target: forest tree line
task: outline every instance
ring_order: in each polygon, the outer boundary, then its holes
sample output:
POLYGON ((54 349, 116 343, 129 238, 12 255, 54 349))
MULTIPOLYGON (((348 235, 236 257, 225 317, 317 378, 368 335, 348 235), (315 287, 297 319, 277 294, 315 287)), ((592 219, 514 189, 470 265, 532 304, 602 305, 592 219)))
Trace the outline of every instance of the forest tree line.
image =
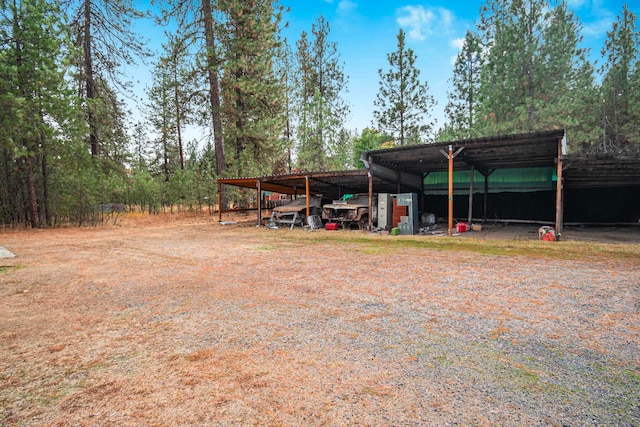
POLYGON ((589 53, 581 46, 582 24, 565 3, 545 0, 487 0, 481 7, 475 28, 467 32, 454 66, 447 100, 435 100, 416 66, 417 53, 407 46, 404 31, 398 30, 396 50, 387 54, 387 67, 378 71, 380 81, 370 126, 358 133, 346 127, 349 114, 348 80, 337 42, 332 39, 330 23, 321 16, 294 41, 282 37, 288 9, 276 0, 152 1, 152 11, 137 9, 130 0, 0 0, 0 224, 42 227, 68 222, 87 223, 101 213, 99 207, 112 203, 140 210, 212 208, 217 200, 217 177, 272 175, 296 171, 343 170, 361 167, 360 154, 368 149, 562 128, 567 129, 572 152, 636 153, 640 144, 640 33, 636 27, 637 17, 625 5, 611 26, 597 62, 589 62, 589 53), (144 117, 130 113, 124 98, 131 97, 131 79, 123 71, 136 66, 150 66, 153 77, 145 92, 144 117), (151 20, 165 32, 161 53, 152 53, 136 29, 140 19, 151 20), (436 102, 445 104, 445 123, 437 124, 431 117, 436 102), (188 139, 189 129, 206 129, 203 140, 188 139))

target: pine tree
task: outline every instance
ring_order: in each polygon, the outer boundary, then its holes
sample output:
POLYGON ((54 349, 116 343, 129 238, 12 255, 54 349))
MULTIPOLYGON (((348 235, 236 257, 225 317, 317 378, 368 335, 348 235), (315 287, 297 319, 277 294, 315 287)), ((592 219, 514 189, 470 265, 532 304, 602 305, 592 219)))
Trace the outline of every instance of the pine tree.
POLYGON ((598 103, 594 81, 593 68, 586 58, 587 51, 579 46, 582 40, 581 33, 582 26, 574 15, 568 9, 564 2, 550 11, 549 19, 542 34, 543 40, 540 57, 543 61, 543 71, 540 79, 541 83, 538 95, 539 102, 536 129, 567 128, 571 150, 587 144, 597 138, 597 124, 594 113, 598 103))
POLYGON ((170 37, 168 42, 163 45, 164 53, 155 65, 152 85, 147 92, 149 100, 146 108, 148 119, 157 137, 156 142, 156 167, 161 170, 167 181, 177 169, 185 170, 183 134, 184 127, 194 121, 192 117, 192 101, 197 90, 193 85, 191 70, 184 65, 188 56, 182 38, 170 37))
POLYGON ((155 155, 152 161, 152 174, 163 175, 165 181, 169 181, 174 172, 179 168, 179 157, 177 139, 177 129, 172 86, 173 76, 165 61, 161 60, 154 71, 152 87, 148 90, 149 106, 150 111, 148 120, 157 136, 154 141, 155 155))
POLYGON ((639 108, 631 103, 638 97, 633 94, 638 91, 638 87, 632 85, 633 73, 637 69, 640 41, 640 34, 635 25, 637 18, 625 5, 622 10, 622 14, 613 25, 612 30, 608 32, 602 54, 605 61, 600 70, 603 77, 601 88, 603 104, 603 133, 601 143, 601 150, 605 152, 612 150, 625 152, 639 135, 633 131, 633 112, 639 108))
MULTIPOLYGON (((629 121, 623 125, 623 130, 627 136, 630 143, 629 149, 637 153, 640 153, 640 90, 635 90, 630 92, 629 103, 629 108, 628 112, 629 116, 629 121)), ((633 88, 640 88, 640 61, 636 61, 630 80, 630 86, 633 88)))
POLYGON ((563 128, 568 129, 572 148, 586 145, 594 136, 593 110, 595 103, 594 83, 592 67, 586 59, 586 51, 579 47, 581 25, 563 1, 556 7, 552 7, 547 0, 492 0, 482 7, 480 23, 478 27, 485 53, 480 84, 481 113, 476 125, 480 134, 513 133, 563 128))
POLYGON ((447 139, 462 139, 477 136, 477 131, 474 126, 479 107, 478 95, 480 84, 480 72, 482 64, 481 45, 479 37, 471 31, 467 31, 461 51, 457 56, 454 66, 454 73, 452 78, 453 90, 448 94, 449 101, 445 109, 447 120, 447 139))
POLYGON ((182 58, 182 65, 190 71, 186 74, 191 78, 193 87, 202 87, 203 96, 197 91, 189 95, 194 100, 194 113, 200 114, 200 122, 207 123, 212 136, 216 162, 216 175, 222 176, 227 166, 223 128, 222 107, 220 79, 224 62, 222 40, 225 33, 224 24, 226 17, 222 11, 219 2, 213 2, 209 0, 202 0, 195 2, 185 2, 181 0, 165 0, 160 3, 162 10, 157 22, 161 25, 171 25, 177 29, 173 34, 175 44, 179 44, 185 54, 182 58))
POLYGON ((284 126, 283 118, 285 89, 275 73, 274 58, 280 45, 278 34, 283 9, 269 0, 258 0, 251 2, 223 1, 220 4, 227 17, 224 44, 226 51, 222 84, 223 92, 223 115, 225 131, 225 139, 229 145, 233 147, 235 171, 239 176, 250 174, 273 173, 274 159, 279 159, 281 146, 280 140, 284 126))
POLYGON ((380 79, 380 88, 374 104, 377 108, 374 112, 374 119, 378 128, 382 131, 393 135, 399 145, 415 144, 431 139, 435 121, 426 121, 430 115, 435 103, 434 97, 428 94, 429 87, 427 82, 421 83, 419 79, 420 72, 415 66, 416 56, 412 49, 406 47, 404 30, 400 29, 397 38, 398 42, 396 51, 387 55, 391 69, 385 73, 380 68, 378 72, 380 79))
POLYGON ((33 228, 52 223, 55 212, 57 192, 55 182, 60 178, 51 171, 63 171, 69 164, 65 163, 84 130, 78 120, 79 103, 70 90, 64 64, 69 62, 70 50, 69 36, 60 18, 60 9, 58 3, 42 0, 2 1, 0 7, 4 12, 0 17, 0 128, 0 146, 2 154, 2 174, 4 179, 0 180, 0 192, 8 203, 2 207, 0 221, 10 220, 15 223, 29 223, 33 228))
POLYGON ((104 129, 99 128, 98 105, 98 96, 97 79, 103 79, 115 90, 127 90, 129 83, 123 80, 120 70, 121 65, 134 65, 137 58, 143 58, 149 55, 142 38, 132 30, 132 21, 143 17, 144 13, 133 7, 130 0, 76 0, 68 2, 72 29, 80 54, 77 59, 79 86, 86 101, 87 122, 89 127, 89 143, 91 154, 96 157, 100 151, 100 134, 104 129))
POLYGON ((330 25, 321 15, 312 26, 312 41, 304 31, 297 43, 296 57, 298 65, 298 112, 299 116, 297 126, 298 150, 298 163, 301 168, 307 170, 322 170, 329 167, 328 158, 337 155, 336 150, 343 145, 339 143, 344 128, 344 124, 350 108, 342 97, 346 89, 347 79, 344 73, 336 43, 329 41, 330 25))
POLYGON ((542 43, 542 35, 548 16, 549 4, 543 0, 523 0, 517 1, 495 0, 482 7, 479 29, 487 54, 481 77, 482 114, 484 123, 484 133, 525 132, 536 130, 538 117, 539 93, 543 71, 540 47, 542 43))
POLYGON ((281 140, 281 155, 278 159, 274 159, 274 173, 291 173, 293 169, 294 133, 296 112, 295 105, 295 74, 294 55, 286 39, 280 43, 280 47, 277 51, 275 67, 277 76, 283 86, 284 106, 283 104, 284 124, 281 140))

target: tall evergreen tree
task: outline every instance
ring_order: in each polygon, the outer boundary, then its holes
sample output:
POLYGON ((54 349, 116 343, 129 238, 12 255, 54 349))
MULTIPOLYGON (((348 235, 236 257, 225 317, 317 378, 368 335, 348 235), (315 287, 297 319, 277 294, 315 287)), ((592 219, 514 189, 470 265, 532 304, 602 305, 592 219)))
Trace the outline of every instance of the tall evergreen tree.
MULTIPOLYGON (((173 35, 176 43, 180 44, 184 52, 190 53, 182 58, 183 64, 191 70, 190 76, 194 81, 194 85, 205 85, 204 94, 199 112, 208 123, 213 141, 216 160, 216 175, 222 176, 227 166, 223 129, 220 80, 222 73, 223 61, 221 37, 224 32, 224 15, 221 11, 219 3, 208 0, 202 0, 195 2, 185 2, 181 0, 164 0, 159 2, 161 9, 161 16, 157 21, 163 25, 171 24, 178 29, 173 35)), ((192 97, 198 98, 195 92, 192 97)))
POLYGON ((595 100, 592 68, 586 59, 586 51, 579 47, 581 25, 563 1, 554 8, 547 0, 490 0, 482 7, 480 23, 478 27, 482 39, 484 55, 480 86, 481 112, 477 126, 481 135, 517 132, 528 132, 547 129, 564 128, 569 129, 571 148, 586 144, 594 137, 593 111, 595 100))
POLYGON ((481 95, 483 102, 483 121, 485 125, 485 133, 531 131, 536 129, 538 117, 538 92, 540 88, 543 71, 540 47, 543 42, 542 35, 548 15, 549 6, 546 0, 491 0, 482 7, 479 28, 485 48, 488 52, 482 72, 481 95))
POLYGON ((192 122, 192 103, 196 89, 193 84, 192 72, 184 63, 189 59, 182 39, 170 36, 168 42, 163 45, 164 53, 159 59, 154 69, 152 86, 148 90, 149 105, 146 107, 148 119, 157 135, 157 151, 156 162, 160 159, 161 169, 167 181, 177 168, 184 170, 185 168, 183 135, 185 126, 192 122))
POLYGON ((374 112, 374 119, 378 128, 382 131, 393 135, 399 145, 415 144, 431 139, 435 121, 427 121, 435 104, 434 97, 428 94, 429 87, 427 82, 421 83, 419 79, 420 71, 415 67, 416 56, 412 49, 406 47, 404 30, 400 29, 397 38, 397 51, 386 55, 391 69, 384 73, 382 69, 377 70, 380 77, 380 88, 374 104, 377 108, 374 112))
POLYGON ((274 173, 291 173, 293 168, 294 136, 295 119, 296 115, 295 106, 295 62, 294 55, 287 41, 283 40, 277 52, 275 67, 277 75, 283 87, 284 103, 283 107, 284 119, 284 128, 282 132, 282 152, 279 160, 276 160, 274 166, 274 173))
POLYGON ((154 143, 155 155, 152 161, 152 173, 164 175, 164 181, 169 181, 174 172, 179 168, 179 152, 177 140, 177 123, 174 106, 173 83, 173 75, 166 62, 161 59, 154 71, 152 87, 148 90, 149 106, 150 111, 148 120, 152 127, 156 136, 154 143))
POLYGON ((476 136, 477 131, 474 127, 477 113, 479 108, 480 70, 482 65, 481 42, 478 36, 471 31, 467 31, 462 48, 456 58, 452 80, 453 89, 448 95, 449 100, 445 110, 447 121, 447 139, 460 139, 476 136))
POLYGON ((116 90, 126 89, 129 83, 123 79, 120 67, 124 65, 135 65, 136 58, 145 57, 149 55, 142 38, 132 30, 132 21, 143 17, 144 13, 135 8, 130 0, 68 0, 67 4, 71 18, 71 25, 78 49, 82 53, 78 57, 77 63, 79 83, 85 101, 87 120, 89 127, 89 143, 91 154, 96 157, 100 151, 100 133, 99 120, 96 103, 98 95, 97 80, 103 79, 116 90))
POLYGON ((221 1, 220 5, 227 16, 225 37, 224 41, 226 54, 222 84, 223 90, 223 114, 225 130, 225 139, 229 145, 233 145, 235 172, 239 175, 273 172, 273 165, 280 155, 282 130, 284 126, 283 118, 285 89, 275 72, 274 58, 280 45, 278 34, 283 8, 270 0, 257 0, 252 2, 221 1))
POLYGON ((0 16, 0 127, 0 147, 2 155, 2 176, 0 191, 9 206, 3 206, 1 221, 10 220, 15 223, 25 222, 36 228, 51 222, 55 213, 52 207, 56 191, 50 189, 56 177, 51 175, 51 169, 62 169, 69 153, 83 129, 77 122, 79 104, 69 88, 64 64, 69 62, 70 48, 69 39, 65 26, 60 19, 60 8, 58 3, 44 0, 0 0, 0 8, 3 12, 0 16))
POLYGON ((611 150, 622 151, 628 149, 632 142, 638 142, 639 134, 633 130, 638 128, 633 123, 634 113, 639 107, 632 104, 638 97, 633 95, 638 92, 638 86, 632 86, 634 70, 637 70, 637 66, 640 49, 640 33, 636 28, 637 16, 625 5, 622 10, 622 14, 613 25, 612 30, 607 33, 607 37, 602 52, 604 62, 600 70, 603 79, 601 88, 603 103, 603 131, 601 143, 601 150, 606 152, 611 150))
POLYGON ((596 121, 597 99, 593 68, 586 58, 587 50, 579 47, 582 40, 581 32, 582 26, 572 12, 569 11, 566 4, 562 2, 550 11, 548 20, 542 35, 543 41, 540 58, 543 62, 543 67, 538 97, 538 118, 536 124, 537 129, 564 128, 569 132, 570 149, 577 149, 596 139, 598 126, 596 121))
POLYGON ((346 90, 347 78, 344 73, 336 43, 329 40, 330 25, 321 15, 312 26, 312 41, 304 31, 297 43, 296 57, 298 65, 298 88, 299 116, 297 129, 298 147, 298 163, 301 168, 308 170, 326 169, 328 165, 327 158, 336 155, 335 150, 341 146, 339 142, 346 118, 349 113, 349 107, 342 96, 346 90))

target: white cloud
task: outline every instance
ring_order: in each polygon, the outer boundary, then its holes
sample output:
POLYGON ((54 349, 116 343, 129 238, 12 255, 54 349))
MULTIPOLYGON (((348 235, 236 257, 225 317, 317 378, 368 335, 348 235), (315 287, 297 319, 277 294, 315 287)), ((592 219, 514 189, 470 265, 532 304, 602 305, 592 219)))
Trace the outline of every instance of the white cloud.
POLYGON ((605 35, 609 31, 611 31, 613 24, 613 19, 609 17, 603 18, 597 21, 590 22, 583 25, 583 34, 588 37, 591 36, 599 37, 605 35))
POLYGON ((425 10, 423 6, 406 6, 399 9, 399 15, 397 21, 400 26, 407 28, 409 37, 418 40, 425 40, 427 34, 431 32, 430 25, 434 18, 434 13, 429 10, 425 10))
POLYGON ((450 47, 460 50, 464 47, 465 38, 458 38, 450 40, 449 45, 450 43, 450 47))
POLYGON ((567 5, 568 5, 570 9, 576 9, 582 7, 586 2, 587 4, 588 0, 567 0, 567 5))
POLYGON ((402 28, 406 28, 407 34, 411 39, 420 40, 424 40, 435 31, 449 30, 454 20, 454 15, 448 9, 440 8, 425 9, 422 5, 415 6, 409 5, 398 9, 397 14, 398 15, 397 22, 402 28))
POLYGON ((451 39, 449 42, 449 46, 454 49, 456 50, 456 54, 450 57, 449 60, 449 64, 453 66, 455 63, 457 59, 458 54, 462 49, 464 46, 465 38, 454 38, 456 39, 451 39))
POLYGON ((357 4, 353 1, 349 0, 341 0, 338 4, 338 13, 341 15, 347 15, 351 12, 355 10, 357 8, 357 4))
POLYGON ((453 22, 454 18, 452 12, 444 8, 439 8, 438 11, 440 15, 441 21, 445 28, 450 28, 453 22))

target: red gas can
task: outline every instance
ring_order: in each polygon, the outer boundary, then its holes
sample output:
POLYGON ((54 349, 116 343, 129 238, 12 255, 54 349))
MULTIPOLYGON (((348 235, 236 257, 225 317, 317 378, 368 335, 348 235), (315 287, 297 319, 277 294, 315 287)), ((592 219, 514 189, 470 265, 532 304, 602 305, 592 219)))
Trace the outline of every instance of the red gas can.
POLYGON ((325 229, 328 230, 338 230, 338 223, 328 223, 325 225, 325 229))

